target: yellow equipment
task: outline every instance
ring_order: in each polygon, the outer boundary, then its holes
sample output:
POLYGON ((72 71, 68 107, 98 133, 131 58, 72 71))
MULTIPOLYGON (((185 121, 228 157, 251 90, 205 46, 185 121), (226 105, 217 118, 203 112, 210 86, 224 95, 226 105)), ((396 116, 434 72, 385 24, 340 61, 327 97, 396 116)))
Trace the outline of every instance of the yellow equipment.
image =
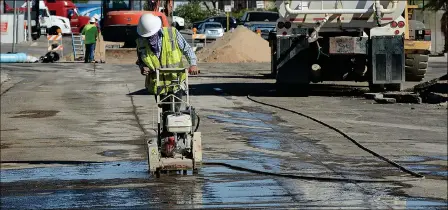
POLYGON ((431 48, 431 31, 425 28, 423 23, 412 18, 415 9, 420 8, 416 5, 411 5, 407 4, 404 14, 406 25, 404 45, 406 61, 405 59, 405 69, 406 77, 405 77, 407 81, 419 81, 423 80, 427 71, 428 65, 429 56, 431 48))

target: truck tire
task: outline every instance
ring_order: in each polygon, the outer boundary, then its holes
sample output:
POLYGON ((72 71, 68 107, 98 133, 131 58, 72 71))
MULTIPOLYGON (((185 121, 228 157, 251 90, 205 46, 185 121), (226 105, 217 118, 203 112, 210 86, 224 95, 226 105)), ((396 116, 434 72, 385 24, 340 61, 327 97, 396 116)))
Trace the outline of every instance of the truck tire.
POLYGON ((406 54, 405 68, 406 80, 407 81, 420 81, 424 78, 427 71, 428 65, 429 55, 421 54, 406 54))

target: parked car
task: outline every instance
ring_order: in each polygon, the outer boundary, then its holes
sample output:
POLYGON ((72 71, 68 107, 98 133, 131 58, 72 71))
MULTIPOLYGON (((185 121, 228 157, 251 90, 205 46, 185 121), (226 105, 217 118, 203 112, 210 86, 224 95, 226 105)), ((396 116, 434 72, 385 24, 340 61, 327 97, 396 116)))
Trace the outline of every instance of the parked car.
POLYGON ((277 22, 248 22, 247 24, 246 22, 246 27, 251 30, 255 32, 259 29, 261 32, 261 36, 266 40, 268 40, 269 34, 272 31, 276 29, 277 22))
POLYGON ((249 11, 245 12, 241 19, 238 21, 240 25, 248 26, 247 25, 248 23, 253 22, 276 22, 279 17, 279 13, 278 12, 266 11, 249 11))
MULTIPOLYGON (((225 16, 213 16, 215 17, 210 17, 202 21, 194 22, 193 24, 193 28, 198 28, 200 24, 204 23, 205 22, 220 22, 223 27, 225 32, 227 29, 227 17, 225 16)), ((229 29, 236 28, 238 24, 236 19, 232 17, 229 17, 229 29)))
POLYGON ((217 22, 205 22, 201 24, 200 24, 197 29, 197 34, 204 34, 206 35, 206 39, 209 40, 217 39, 223 36, 224 34, 224 29, 221 23, 217 22))

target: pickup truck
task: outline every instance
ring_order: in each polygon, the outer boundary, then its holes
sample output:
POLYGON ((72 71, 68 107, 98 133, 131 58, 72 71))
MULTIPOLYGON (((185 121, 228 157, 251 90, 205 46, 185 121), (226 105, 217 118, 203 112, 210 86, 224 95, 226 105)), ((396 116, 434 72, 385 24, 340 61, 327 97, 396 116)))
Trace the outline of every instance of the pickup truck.
POLYGON ((261 32, 261 37, 266 40, 268 40, 269 36, 269 34, 271 31, 275 31, 277 24, 276 22, 247 22, 246 24, 245 22, 245 27, 255 32, 259 29, 261 32))
POLYGON ((243 25, 246 26, 251 22, 274 22, 276 23, 279 17, 279 13, 278 12, 266 11, 248 11, 244 13, 244 15, 240 18, 239 23, 239 25, 243 25))

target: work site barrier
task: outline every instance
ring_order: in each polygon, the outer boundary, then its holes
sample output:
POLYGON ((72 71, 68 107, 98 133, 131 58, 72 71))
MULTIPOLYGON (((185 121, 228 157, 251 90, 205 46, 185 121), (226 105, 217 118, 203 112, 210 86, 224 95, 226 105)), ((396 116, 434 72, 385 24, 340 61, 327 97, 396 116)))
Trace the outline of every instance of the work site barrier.
POLYGON ((47 35, 47 38, 48 52, 53 51, 60 51, 61 55, 62 58, 63 56, 63 45, 62 34, 60 33, 57 35, 47 35))
POLYGON ((195 30, 192 35, 192 46, 195 51, 198 49, 196 48, 201 48, 206 46, 207 39, 206 41, 206 35, 204 34, 197 34, 196 35, 195 30), (204 44, 200 43, 196 43, 195 45, 195 40, 203 40, 204 44))

